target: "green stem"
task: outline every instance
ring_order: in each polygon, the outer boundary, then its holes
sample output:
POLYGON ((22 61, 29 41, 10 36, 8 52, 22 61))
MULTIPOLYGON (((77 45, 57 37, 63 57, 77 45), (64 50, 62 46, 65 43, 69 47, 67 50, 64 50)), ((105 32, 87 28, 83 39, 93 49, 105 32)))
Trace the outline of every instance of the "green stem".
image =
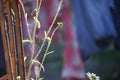
MULTIPOLYGON (((55 23, 56 20, 61 7, 61 5, 63 1, 64 0, 61 0, 58 7, 56 14, 53 20, 51 25, 50 26, 48 31, 47 34, 46 33, 47 37, 46 35, 45 37, 41 46, 39 50, 38 51, 37 55, 35 57, 34 56, 35 40, 36 27, 37 29, 36 25, 37 27, 37 22, 35 22, 35 24, 33 32, 33 36, 32 49, 32 53, 30 61, 30 63, 28 71, 28 79, 30 79, 31 71, 32 66, 33 62, 32 63, 33 58, 33 56, 35 61, 40 54, 43 48, 46 41, 48 35, 50 33, 54 23, 55 23)), ((40 0, 39 7, 38 4, 38 0, 37 1, 36 5, 37 3, 36 9, 37 9, 35 18, 38 18, 38 15, 40 11, 40 7, 42 2, 42 0, 40 0)), ((46 57, 48 50, 50 46, 51 42, 50 42, 47 47, 44 55, 42 61, 43 64, 46 57)), ((53 35, 57 29, 56 27, 51 36, 52 39, 53 35)))
POLYGON ((22 0, 19 0, 20 3, 22 7, 23 13, 25 17, 25 20, 27 28, 28 35, 30 40, 32 40, 30 33, 30 30, 28 26, 29 24, 28 23, 26 14, 24 6, 22 2, 20 1, 22 0))
POLYGON ((49 28, 48 33, 49 34, 57 18, 59 11, 60 11, 63 0, 61 0, 58 6, 57 11, 53 20, 52 23, 49 28))
MULTIPOLYGON (((63 0, 61 0, 58 6, 58 8, 54 18, 51 25, 50 25, 49 29, 47 33, 47 37, 49 33, 50 33, 53 26, 56 20, 61 7, 63 0)), ((43 48, 46 41, 46 37, 45 37, 41 46, 40 49, 39 49, 37 54, 34 59, 36 60, 37 58, 40 54, 43 48)))
MULTIPOLYGON (((32 62, 34 55, 35 43, 35 37, 37 26, 37 22, 35 20, 35 24, 33 32, 33 36, 32 39, 33 37, 32 48, 32 52, 30 60, 30 63, 28 71, 28 79, 30 79, 31 71, 32 66, 33 62, 32 62)), ((40 4, 38 8, 38 0, 36 2, 36 9, 37 9, 35 18, 38 18, 39 13, 41 4, 42 2, 42 0, 40 0, 40 4)))
MULTIPOLYGON (((51 44, 51 42, 52 41, 48 42, 48 44, 46 50, 42 59, 41 64, 43 65, 47 55, 49 49, 51 44)), ((59 27, 56 27, 52 33, 51 37, 51 41, 53 37, 55 33, 59 27)), ((40 71, 38 72, 41 72, 41 68, 40 66, 40 71)))

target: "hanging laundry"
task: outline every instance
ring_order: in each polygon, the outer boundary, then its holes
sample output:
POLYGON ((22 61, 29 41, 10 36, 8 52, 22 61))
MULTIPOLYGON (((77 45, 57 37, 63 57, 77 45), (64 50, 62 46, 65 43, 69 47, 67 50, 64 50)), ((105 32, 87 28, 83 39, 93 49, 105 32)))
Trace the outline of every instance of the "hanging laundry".
POLYGON ((116 48, 119 50, 120 50, 120 0, 114 0, 115 6, 116 7, 112 8, 113 15, 115 26, 115 28, 117 32, 117 37, 115 41, 116 48))
POLYGON ((85 20, 87 24, 88 28, 94 39, 99 39, 109 36, 114 36, 112 37, 116 36, 116 31, 115 31, 113 22, 110 10, 110 7, 112 7, 112 3, 111 0, 107 1, 109 0, 101 0, 97 1, 97 0, 92 1, 88 0, 89 1, 83 1, 84 12, 87 13, 83 16, 85 16, 85 20))
POLYGON ((78 80, 84 80, 85 78, 84 65, 81 58, 81 54, 80 50, 78 46, 78 43, 76 38, 76 34, 75 34, 72 22, 72 18, 70 8, 69 2, 70 4, 69 0, 65 0, 64 3, 62 12, 63 16, 62 14, 62 18, 64 25, 65 39, 64 46, 65 44, 64 49, 64 53, 63 55, 64 61, 62 73, 62 80, 66 79, 65 80, 69 79, 78 80))
POLYGON ((92 0, 94 1, 86 0, 88 1, 84 0, 73 0, 72 3, 73 4, 72 7, 73 12, 74 24, 76 27, 76 31, 78 36, 76 37, 78 37, 79 45, 81 49, 84 60, 85 59, 91 55, 95 54, 96 52, 100 51, 100 47, 95 43, 95 41, 103 39, 110 36, 116 37, 116 32, 114 28, 114 26, 111 15, 109 7, 112 6, 113 8, 113 5, 112 0, 107 1, 105 0, 92 0))
POLYGON ((74 24, 76 28, 75 27, 77 34, 77 38, 79 42, 79 46, 81 50, 82 54, 82 56, 85 60, 90 54, 96 53, 99 49, 96 45, 93 38, 92 39, 92 35, 91 35, 89 30, 90 26, 87 26, 88 22, 85 18, 85 15, 89 14, 85 12, 85 6, 86 5, 82 4, 86 2, 83 0, 73 0, 72 3, 73 18, 74 24))

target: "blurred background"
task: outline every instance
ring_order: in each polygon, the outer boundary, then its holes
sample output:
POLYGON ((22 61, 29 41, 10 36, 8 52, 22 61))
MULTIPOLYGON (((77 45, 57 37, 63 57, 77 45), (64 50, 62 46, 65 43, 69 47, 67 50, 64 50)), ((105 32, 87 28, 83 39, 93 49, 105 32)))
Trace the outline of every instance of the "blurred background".
MULTIPOLYGON (((74 45, 74 38, 78 45, 79 51, 80 49, 79 54, 81 58, 82 64, 80 65, 84 65, 84 68, 80 68, 80 70, 84 70, 86 72, 84 73, 90 72, 92 72, 99 76, 100 76, 101 80, 119 80, 120 78, 120 30, 120 1, 118 0, 91 0, 70 0, 72 1, 64 0, 60 14, 60 17, 62 17, 61 21, 64 23, 64 27, 63 32, 59 32, 63 35, 61 35, 62 39, 62 41, 60 37, 60 42, 56 43, 57 42, 53 42, 52 47, 53 50, 55 50, 54 54, 48 56, 45 63, 46 69, 45 73, 43 73, 45 80, 60 80, 60 79, 65 77, 66 80, 70 78, 72 78, 69 80, 83 80, 81 78, 73 76, 71 75, 78 74, 73 72, 74 73, 68 71, 68 75, 70 75, 66 77, 64 73, 66 65, 66 64, 70 64, 67 68, 72 65, 73 66, 75 64, 71 64, 72 62, 72 61, 67 58, 72 56, 69 55, 74 55, 74 51, 72 54, 73 47, 76 47, 70 44, 73 43, 74 45), (76 38, 72 37, 75 36, 76 38), (69 47, 72 46, 72 48, 69 47), (67 54, 68 57, 66 57, 67 54), (71 61, 70 63, 68 62, 71 61)), ((83 73, 79 75, 83 75, 85 74, 83 73)), ((69 68, 74 68, 73 71, 75 67, 71 67, 69 68)), ((85 76, 86 78, 86 73, 85 76)))
MULTIPOLYGON (((46 80, 87 80, 87 78, 86 73, 89 72, 94 73, 99 76, 101 80, 120 80, 120 0, 63 0, 63 3, 55 24, 53 28, 57 27, 57 22, 63 22, 64 26, 63 29, 57 31, 54 36, 50 50, 54 50, 54 53, 50 55, 46 58, 44 66, 45 66, 45 72, 41 72, 40 78, 41 77, 42 77, 46 80)), ((44 36, 44 31, 48 30, 49 27, 54 17, 58 7, 60 0, 43 0, 40 11, 39 20, 41 24, 41 30, 37 29, 36 36, 36 52, 39 47, 40 43, 39 44, 39 40, 42 40, 44 36)), ((31 0, 22 0, 23 3, 25 7, 25 9, 28 14, 28 21, 30 25, 31 32, 32 32, 33 26, 34 24, 32 19, 36 5, 35 1, 31 0)), ((21 19, 23 23, 23 38, 27 38, 25 25, 24 20, 25 19, 21 19)), ((29 55, 28 51, 30 51, 28 46, 27 46, 23 48, 27 49, 26 50, 24 54, 29 55)), ((2 70, 2 66, 1 68, 0 72, 2 70)))

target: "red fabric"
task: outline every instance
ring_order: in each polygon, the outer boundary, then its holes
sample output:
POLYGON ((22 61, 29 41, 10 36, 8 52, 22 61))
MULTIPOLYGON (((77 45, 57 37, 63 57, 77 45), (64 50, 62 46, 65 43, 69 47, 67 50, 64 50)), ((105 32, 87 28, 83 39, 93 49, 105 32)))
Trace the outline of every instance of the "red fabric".
POLYGON ((63 19, 62 19, 64 23, 65 40, 64 55, 63 54, 64 58, 64 61, 62 73, 62 79, 68 79, 70 78, 76 80, 83 80, 85 79, 84 66, 82 60, 80 56, 80 51, 77 44, 78 44, 77 42, 76 35, 73 28, 72 23, 71 10, 70 12, 69 4, 68 0, 64 0, 67 2, 64 2, 63 13, 62 12, 63 16, 62 15, 63 19))

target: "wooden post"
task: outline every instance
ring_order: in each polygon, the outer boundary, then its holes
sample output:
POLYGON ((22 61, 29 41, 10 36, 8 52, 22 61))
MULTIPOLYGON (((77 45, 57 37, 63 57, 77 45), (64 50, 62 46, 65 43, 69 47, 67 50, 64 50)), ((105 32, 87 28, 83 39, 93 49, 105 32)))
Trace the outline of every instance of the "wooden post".
POLYGON ((17 67, 16 62, 16 53, 15 40, 15 36, 13 23, 12 18, 11 9, 10 0, 6 0, 5 4, 6 2, 6 9, 8 17, 8 24, 9 36, 10 40, 9 38, 10 49, 11 59, 12 66, 12 70, 13 80, 16 80, 17 76, 17 69, 16 65, 17 67))
POLYGON ((20 20, 19 15, 18 4, 18 0, 12 0, 15 14, 16 26, 15 24, 16 28, 16 33, 17 31, 16 36, 18 47, 18 52, 19 64, 19 68, 21 79, 21 80, 25 80, 25 75, 24 62, 23 52, 22 45, 22 38, 21 33, 20 20))
MULTIPOLYGON (((0 26, 2 37, 4 50, 5 60, 6 64, 6 68, 8 76, 7 76, 9 80, 12 80, 13 79, 12 75, 11 64, 10 60, 11 62, 10 57, 10 53, 8 52, 10 52, 8 47, 9 45, 7 39, 7 32, 5 28, 5 22, 3 21, 5 21, 3 17, 4 16, 3 13, 2 1, 0 0, 0 26)), ((4 78, 2 79, 4 80, 4 78)), ((0 80, 2 80, 1 78, 0 80)))
POLYGON ((21 33, 20 20, 19 15, 18 4, 18 0, 4 0, 0 0, 0 31, 1 29, 3 43, 4 51, 6 66, 7 74, 1 78, 0 79, 1 80, 16 80, 17 78, 17 73, 18 75, 17 71, 19 71, 20 72, 20 76, 21 80, 25 80, 25 74, 24 63, 24 59, 22 45, 22 38, 21 33), (15 26, 13 26, 14 22, 13 24, 13 16, 11 12, 11 10, 12 8, 15 14, 14 18, 15 20, 15 26), (7 23, 5 19, 4 17, 5 11, 7 14, 8 21, 7 23), (17 59, 19 63, 19 65, 15 64, 17 63, 17 59), (19 54, 18 55, 18 60, 17 58, 16 54, 19 54), (19 69, 17 70, 17 66, 19 66, 19 69), (4 1, 4 5, 3 6, 3 2, 1 1, 4 1), (9 25, 7 27, 6 23, 7 24, 9 25), (16 52, 17 49, 17 53, 16 52))

